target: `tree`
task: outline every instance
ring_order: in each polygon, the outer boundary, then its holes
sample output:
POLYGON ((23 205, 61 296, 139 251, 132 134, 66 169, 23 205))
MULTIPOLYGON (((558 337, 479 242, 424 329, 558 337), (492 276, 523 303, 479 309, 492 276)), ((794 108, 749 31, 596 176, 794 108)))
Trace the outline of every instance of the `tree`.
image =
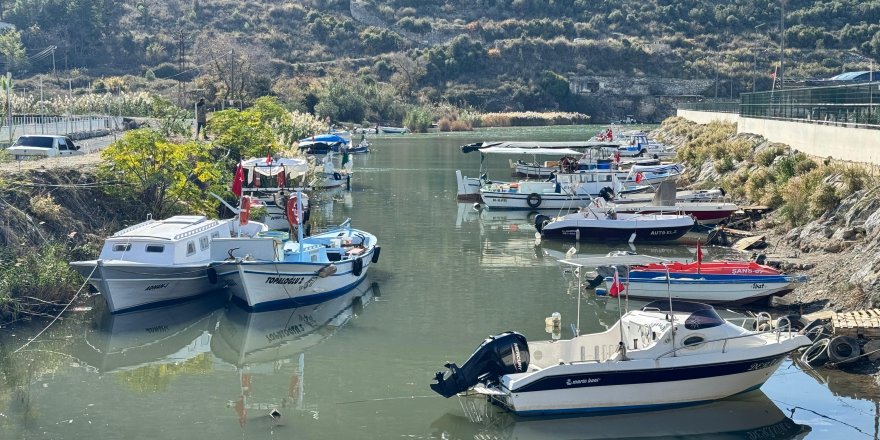
POLYGON ((267 79, 271 70, 269 65, 270 55, 264 46, 251 43, 243 43, 226 33, 204 34, 196 43, 196 63, 208 65, 206 75, 209 81, 217 83, 214 89, 218 96, 212 97, 227 102, 231 99, 239 104, 244 100, 250 99, 263 94, 271 83, 267 79))
POLYGON ((9 29, 0 34, 0 54, 3 58, 9 71, 16 71, 26 66, 27 60, 24 47, 21 40, 21 34, 16 30, 9 29))
POLYGON ((194 142, 179 144, 168 141, 157 131, 150 129, 138 129, 127 132, 122 138, 101 152, 104 162, 98 170, 105 179, 124 184, 111 187, 111 192, 118 192, 117 196, 129 198, 135 206, 140 205, 155 218, 165 218, 178 212, 195 213, 213 212, 217 202, 205 194, 199 186, 222 190, 221 179, 224 175, 222 164, 211 157, 209 144, 194 142))

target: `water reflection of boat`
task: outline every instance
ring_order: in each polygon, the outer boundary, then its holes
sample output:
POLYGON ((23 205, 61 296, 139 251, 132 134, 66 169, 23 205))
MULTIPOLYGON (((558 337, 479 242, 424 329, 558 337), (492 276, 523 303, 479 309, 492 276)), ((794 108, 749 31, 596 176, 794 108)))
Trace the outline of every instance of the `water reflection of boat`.
POLYGON ((506 413, 482 399, 471 397, 461 397, 463 414, 446 414, 432 423, 433 437, 455 440, 468 439, 551 439, 671 438, 696 437, 703 439, 802 439, 812 430, 809 426, 798 424, 789 418, 762 392, 756 391, 728 399, 698 406, 651 412, 585 417, 561 418, 519 418, 506 413))
POLYGON ((229 298, 225 295, 209 295, 188 302, 120 314, 112 314, 106 308, 100 312, 86 331, 85 338, 86 348, 76 351, 77 356, 102 372, 132 369, 147 365, 183 362, 208 351, 211 337, 209 332, 216 322, 216 314, 229 298))
POLYGON ((247 365, 270 363, 282 359, 289 359, 322 341, 355 316, 373 297, 373 287, 369 282, 365 282, 346 294, 328 301, 309 306, 262 312, 249 312, 238 306, 232 304, 221 317, 211 342, 211 350, 216 356, 229 363, 239 367, 247 365))

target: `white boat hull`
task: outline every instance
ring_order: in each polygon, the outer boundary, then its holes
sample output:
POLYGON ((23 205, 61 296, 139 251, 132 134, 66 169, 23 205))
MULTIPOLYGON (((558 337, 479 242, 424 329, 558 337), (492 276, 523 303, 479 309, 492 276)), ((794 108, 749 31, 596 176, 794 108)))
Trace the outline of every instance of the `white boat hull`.
MULTIPOLYGON (((671 297, 675 299, 715 303, 737 302, 742 303, 754 301, 766 297, 788 291, 793 288, 792 282, 755 282, 751 280, 747 282, 733 282, 711 281, 695 278, 690 279, 674 278, 667 284, 666 277, 648 280, 630 279, 626 292, 630 297, 641 298, 664 299, 671 297)), ((625 284, 627 280, 621 280, 625 284)))
POLYGON ((353 289, 363 281, 368 271, 374 251, 372 249, 360 257, 363 267, 360 276, 355 276, 352 271, 353 261, 343 261, 334 263, 337 267, 336 273, 323 278, 318 275, 318 271, 329 265, 324 263, 284 262, 243 262, 224 264, 216 267, 221 282, 231 290, 233 298, 251 311, 268 310, 312 304, 337 297, 353 289))
POLYGON ((222 284, 216 282, 212 283, 207 273, 208 263, 187 265, 159 266, 133 263, 129 261, 119 262, 94 260, 70 263, 72 267, 88 279, 89 283, 103 295, 111 313, 135 310, 183 300, 212 292, 222 288, 222 284))
MULTIPOLYGON (((597 413, 615 411, 635 411, 698 404, 721 399, 760 388, 778 367, 785 354, 759 359, 747 359, 742 361, 712 366, 720 371, 737 367, 744 370, 740 373, 711 375, 701 378, 647 382, 633 380, 631 384, 561 389, 532 392, 516 392, 494 398, 518 415, 542 415, 572 413, 597 413)), ((692 367, 680 367, 679 371, 667 375, 685 377, 698 374, 707 366, 692 367)), ((638 360, 631 363, 644 365, 649 375, 664 375, 661 369, 654 368, 655 360, 638 360)), ((616 372, 621 376, 636 377, 643 372, 629 369, 616 372)), ((592 378, 570 380, 603 380, 607 375, 597 374, 592 378)))

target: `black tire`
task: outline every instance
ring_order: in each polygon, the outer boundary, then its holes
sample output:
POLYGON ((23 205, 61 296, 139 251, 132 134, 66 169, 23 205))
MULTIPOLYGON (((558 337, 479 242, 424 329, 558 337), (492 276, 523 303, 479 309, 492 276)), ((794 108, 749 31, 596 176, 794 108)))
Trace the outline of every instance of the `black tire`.
POLYGON ((856 339, 850 336, 837 336, 830 340, 827 349, 828 357, 831 362, 838 364, 843 364, 851 362, 857 359, 861 352, 861 349, 856 339))
POLYGON ((363 268, 363 262, 361 258, 356 258, 353 260, 352 269, 352 274, 357 277, 358 277, 362 274, 363 268))
POLYGON ((829 360, 827 348, 829 344, 829 339, 825 338, 826 339, 821 339, 812 345, 802 354, 801 359, 802 362, 814 368, 819 368, 825 365, 829 360))
POLYGON ((341 174, 337 173, 339 172, 334 172, 333 175, 334 180, 342 180, 341 174))
POLYGON ((539 214, 535 217, 535 221, 534 224, 536 229, 539 233, 543 231, 544 226, 548 223, 550 219, 548 216, 539 214))
POLYGON ((209 267, 206 272, 206 275, 208 279, 211 284, 217 284, 218 279, 218 275, 216 269, 213 267, 209 267))
POLYGON ((537 208, 541 205, 542 201, 542 200, 541 196, 537 193, 532 193, 530 194, 529 194, 526 200, 527 204, 530 208, 537 208))
POLYGON ((613 189, 610 187, 603 187, 599 192, 599 196, 603 198, 603 199, 607 201, 611 201, 615 196, 613 189))

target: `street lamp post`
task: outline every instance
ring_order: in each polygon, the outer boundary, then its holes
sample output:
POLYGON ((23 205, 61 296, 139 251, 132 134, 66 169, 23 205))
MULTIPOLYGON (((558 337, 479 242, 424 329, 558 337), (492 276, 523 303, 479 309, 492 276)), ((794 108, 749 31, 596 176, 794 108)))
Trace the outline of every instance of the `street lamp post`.
MULTIPOLYGON (((757 38, 755 44, 753 47, 753 65, 752 92, 756 92, 756 85, 757 63, 757 47, 758 49, 757 38)), ((760 23, 754 27, 756 34, 758 29, 767 23, 760 23)))

